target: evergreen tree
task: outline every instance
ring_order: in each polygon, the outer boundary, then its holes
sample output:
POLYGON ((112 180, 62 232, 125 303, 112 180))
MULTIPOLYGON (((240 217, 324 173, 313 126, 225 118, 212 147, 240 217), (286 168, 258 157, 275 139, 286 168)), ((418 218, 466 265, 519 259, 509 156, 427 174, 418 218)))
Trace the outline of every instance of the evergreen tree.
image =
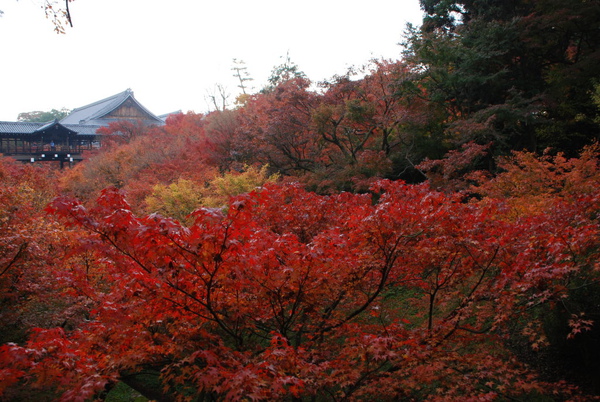
POLYGON ((48 122, 56 119, 60 120, 65 117, 70 113, 70 110, 65 108, 59 109, 61 110, 53 109, 50 111, 39 111, 25 112, 19 113, 18 117, 18 121, 25 122, 48 122))
POLYGON ((598 1, 574 0, 563 1, 553 0, 485 0, 481 1, 421 0, 421 5, 426 14, 421 29, 412 28, 409 34, 407 56, 417 65, 422 67, 422 82, 426 86, 431 101, 443 105, 445 112, 445 126, 459 143, 475 140, 482 143, 494 141, 500 150, 517 149, 538 150, 550 146, 569 151, 575 151, 598 137, 598 124, 594 122, 595 110, 591 92, 599 75, 597 67, 600 57, 600 5, 598 1))

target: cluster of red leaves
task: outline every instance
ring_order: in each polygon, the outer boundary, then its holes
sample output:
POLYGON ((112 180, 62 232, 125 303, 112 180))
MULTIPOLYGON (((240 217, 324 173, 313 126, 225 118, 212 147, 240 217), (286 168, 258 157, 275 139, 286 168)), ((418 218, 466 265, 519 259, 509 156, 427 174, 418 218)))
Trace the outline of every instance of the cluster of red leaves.
MULTIPOLYGON (((56 195, 56 183, 57 171, 45 166, 27 166, 4 157, 0 162, 0 296, 0 343, 7 344, 2 350, 0 359, 5 363, 10 363, 11 368, 4 368, 0 373, 0 389, 4 389, 17 381, 21 375, 33 375, 40 366, 28 359, 32 356, 39 360, 48 355, 44 352, 31 349, 20 349, 14 344, 24 342, 28 330, 35 327, 53 328, 68 322, 73 316, 81 313, 77 304, 78 296, 68 292, 59 281, 64 268, 68 270, 61 245, 71 242, 71 233, 64 232, 59 224, 44 212, 44 208, 56 195)), ((18 400, 24 398, 17 387, 2 396, 9 400, 18 400)), ((61 329, 57 329, 44 339, 44 343, 50 345, 53 341, 60 343, 58 336, 61 329)), ((45 382, 46 377, 40 376, 32 386, 45 382)), ((39 330, 31 339, 40 338, 39 330)))
MULTIPOLYGON (((60 280, 93 307, 73 331, 39 331, 24 348, 7 344, 0 349, 1 391, 16 381, 54 384, 67 400, 89 399, 120 378, 147 370, 160 371, 164 394, 220 397, 229 400, 269 400, 291 398, 363 399, 382 398, 452 399, 513 397, 546 392, 570 392, 560 384, 543 384, 503 346, 507 323, 530 306, 567 297, 569 276, 580 275, 595 280, 598 272, 592 264, 599 235, 596 217, 586 212, 600 197, 597 191, 570 203, 557 199, 550 209, 514 219, 502 202, 466 203, 458 196, 433 191, 427 186, 381 181, 371 188, 373 196, 344 193, 324 197, 303 190, 299 185, 272 185, 232 200, 227 213, 216 209, 200 209, 193 213, 194 222, 189 228, 159 215, 135 216, 119 190, 107 188, 91 210, 72 199, 59 198, 47 209, 72 228, 85 233, 69 251, 69 269, 58 267, 60 280)), ((574 321, 574 329, 583 329, 587 322, 574 321)))
MULTIPOLYGON (((36 299, 43 293, 54 286, 51 280, 52 272, 47 268, 60 258, 60 254, 53 246, 63 235, 53 219, 47 219, 43 209, 56 195, 56 171, 44 168, 25 165, 6 158, 0 160, 0 295, 0 325, 4 327, 4 335, 20 326, 28 327, 48 318, 50 311, 42 309, 36 310, 36 299), (25 310, 31 314, 22 315, 25 310)), ((1 336, 2 341, 7 341, 7 336, 1 336)))
POLYGON ((369 179, 387 177, 393 170, 404 169, 413 157, 419 159, 413 152, 415 137, 426 123, 428 110, 423 100, 417 96, 422 90, 415 86, 410 90, 405 90, 401 87, 415 76, 405 63, 385 60, 374 60, 360 72, 362 76, 359 80, 352 73, 335 77, 329 82, 321 83, 322 91, 314 91, 307 79, 297 78, 283 82, 271 90, 249 97, 242 108, 228 113, 227 118, 238 117, 235 125, 229 125, 228 154, 247 164, 267 164, 285 176, 291 176, 323 193, 342 190, 367 191, 369 179))
MULTIPOLYGON (((85 163, 78 164, 61 176, 62 193, 73 195, 85 203, 91 203, 99 196, 102 189, 112 186, 126 190, 133 209, 138 212, 144 209, 144 200, 152 193, 154 185, 161 184, 167 185, 181 178, 191 180, 202 186, 208 180, 214 177, 217 170, 213 167, 222 162, 215 155, 214 145, 208 141, 204 127, 206 123, 203 115, 190 113, 170 115, 165 125, 160 127, 146 126, 125 121, 114 123, 101 129, 100 133, 107 139, 100 151, 90 157, 85 163)), ((219 148, 218 152, 226 152, 219 148)), ((213 133, 214 141, 217 135, 213 133)))
POLYGON ((412 170, 412 159, 416 162, 422 158, 423 150, 416 150, 414 144, 426 125, 428 110, 417 86, 406 92, 400 87, 414 78, 410 68, 405 63, 374 59, 365 70, 361 79, 350 75, 336 78, 329 83, 322 83, 323 91, 315 91, 308 80, 301 78, 286 80, 271 90, 249 96, 244 105, 236 109, 220 111, 204 115, 191 113, 170 115, 163 127, 150 127, 126 121, 115 122, 98 130, 104 139, 102 148, 82 164, 75 165, 61 180, 64 191, 87 203, 96 199, 104 188, 112 186, 126 190, 134 212, 144 211, 144 199, 151 194, 155 185, 168 185, 181 178, 194 181, 200 186, 218 172, 242 171, 246 166, 269 166, 270 171, 303 183, 323 193, 345 190, 367 191, 372 179, 398 175, 399 171, 412 170))

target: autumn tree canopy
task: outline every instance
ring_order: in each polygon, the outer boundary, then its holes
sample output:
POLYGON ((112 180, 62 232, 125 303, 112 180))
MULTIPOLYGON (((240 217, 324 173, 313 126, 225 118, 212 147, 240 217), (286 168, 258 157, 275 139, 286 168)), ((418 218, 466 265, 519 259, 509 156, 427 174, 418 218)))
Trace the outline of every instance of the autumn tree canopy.
MULTIPOLYGON (((160 128, 120 121, 101 129, 104 144, 74 168, 63 171, 47 166, 20 165, 4 157, 0 162, 0 400, 103 400, 124 385, 151 400, 306 400, 589 400, 598 398, 599 327, 600 173, 598 137, 600 98, 597 67, 598 5, 591 1, 515 0, 506 2, 423 0, 424 24, 407 33, 407 54, 403 60, 377 60, 319 83, 311 82, 289 58, 273 70, 270 85, 257 93, 247 93, 234 109, 171 115, 160 128)), ((243 66, 236 73, 244 90, 243 66)))
MULTIPOLYGON (((258 399, 313 398, 417 398, 438 395, 459 400, 466 396, 515 397, 549 392, 568 395, 577 391, 559 382, 549 384, 516 359, 503 338, 523 336, 536 351, 547 343, 543 322, 535 319, 537 311, 556 302, 569 303, 570 294, 584 284, 597 282, 596 260, 598 187, 591 186, 585 194, 569 194, 567 185, 556 189, 562 196, 515 215, 502 198, 485 197, 482 201, 465 203, 462 196, 435 192, 427 186, 381 181, 372 188, 375 196, 348 194, 321 196, 303 190, 297 185, 272 185, 231 200, 226 214, 217 209, 198 209, 191 227, 159 215, 135 216, 118 189, 106 189, 94 208, 87 209, 74 199, 58 198, 48 210, 80 235, 64 249, 71 264, 60 268, 60 282, 88 306, 84 323, 72 317, 76 329, 49 328, 36 330, 24 349, 12 344, 3 347, 5 377, 51 387, 65 398, 91 398, 120 380, 163 401, 192 393, 201 398, 258 399), (142 373, 153 373, 163 386, 155 389, 142 381, 142 373)), ((564 324, 573 339, 591 327, 585 311, 575 310, 564 324)), ((597 164, 572 162, 570 174, 596 181, 597 164)))

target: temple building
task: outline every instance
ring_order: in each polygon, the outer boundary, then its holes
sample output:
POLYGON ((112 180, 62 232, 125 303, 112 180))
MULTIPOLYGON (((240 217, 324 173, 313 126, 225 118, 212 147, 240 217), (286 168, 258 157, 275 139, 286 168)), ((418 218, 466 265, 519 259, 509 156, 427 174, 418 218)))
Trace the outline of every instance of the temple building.
POLYGON ((97 134, 98 127, 108 126, 111 122, 124 120, 135 121, 140 121, 148 125, 164 125, 164 119, 152 113, 136 100, 131 89, 125 91, 82 107, 74 109, 69 115, 62 119, 43 123, 23 122, 8 122, 0 121, 0 153, 20 160, 33 162, 37 160, 66 160, 71 162, 75 159, 81 159, 80 155, 83 151, 99 147, 101 143, 101 135, 97 134))

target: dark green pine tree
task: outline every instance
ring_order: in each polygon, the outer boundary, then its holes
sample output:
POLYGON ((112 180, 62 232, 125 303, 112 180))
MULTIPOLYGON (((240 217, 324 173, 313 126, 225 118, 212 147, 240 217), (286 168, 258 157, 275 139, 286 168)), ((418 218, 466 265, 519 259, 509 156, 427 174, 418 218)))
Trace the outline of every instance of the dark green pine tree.
POLYGON ((444 126, 457 143, 475 140, 481 143, 495 141, 497 151, 503 152, 512 149, 540 150, 550 146, 558 150, 575 151, 599 137, 599 127, 594 119, 597 113, 592 97, 593 90, 600 77, 600 2, 596 0, 421 0, 421 6, 425 13, 422 26, 418 29, 412 27, 407 38, 407 57, 422 70, 422 83, 427 89, 431 101, 438 104, 446 111, 444 126))

